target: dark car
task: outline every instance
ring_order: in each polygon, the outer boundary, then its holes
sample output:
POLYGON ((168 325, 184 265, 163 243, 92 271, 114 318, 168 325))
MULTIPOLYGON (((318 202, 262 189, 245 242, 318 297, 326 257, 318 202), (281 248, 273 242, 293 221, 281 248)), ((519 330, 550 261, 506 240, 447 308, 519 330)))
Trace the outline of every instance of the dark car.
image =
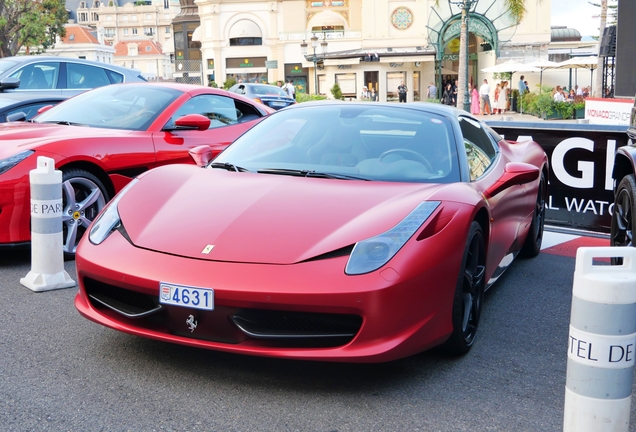
POLYGON ((261 103, 273 109, 277 110, 296 103, 294 99, 288 95, 286 91, 276 86, 266 84, 246 83, 238 83, 231 87, 228 91, 243 95, 251 99, 261 103))
POLYGON ((0 94, 0 123, 14 121, 29 120, 38 114, 38 110, 46 106, 55 105, 66 99, 66 97, 58 95, 44 96, 35 96, 31 94, 20 92, 0 94))
POLYGON ((636 100, 631 113, 630 124, 627 130, 627 134, 629 138, 629 145, 618 148, 615 158, 613 170, 613 177, 615 181, 614 194, 614 208, 612 213, 611 228, 611 246, 634 246, 633 231, 636 226, 636 181, 634 168, 636 165, 636 100))
POLYGON ((14 56, 0 59, 0 91, 4 94, 18 92, 23 92, 39 96, 48 96, 55 95, 69 97, 90 89, 116 83, 137 82, 147 81, 141 75, 140 71, 109 64, 82 59, 50 56, 14 56))

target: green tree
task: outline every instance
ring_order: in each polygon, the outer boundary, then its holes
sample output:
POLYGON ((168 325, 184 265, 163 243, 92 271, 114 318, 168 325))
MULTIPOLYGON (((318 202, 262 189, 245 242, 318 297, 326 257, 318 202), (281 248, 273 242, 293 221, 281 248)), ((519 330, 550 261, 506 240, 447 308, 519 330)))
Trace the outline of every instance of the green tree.
MULTIPOLYGON (((471 6, 480 0, 462 0, 453 3, 459 3, 458 5, 462 10, 460 41, 459 61, 457 107, 463 108, 465 94, 468 94, 468 77, 466 73, 468 61, 467 51, 468 35, 468 28, 466 21, 468 11, 471 6)), ((502 0, 507 8, 510 16, 517 24, 523 20, 527 11, 526 0, 502 0)), ((440 0, 436 0, 436 7, 440 7, 440 0)))
POLYGON ((57 37, 66 35, 64 24, 69 20, 64 0, 0 0, 0 57, 6 57, 16 55, 21 48, 26 48, 28 53, 34 50, 38 52, 54 45, 57 37))

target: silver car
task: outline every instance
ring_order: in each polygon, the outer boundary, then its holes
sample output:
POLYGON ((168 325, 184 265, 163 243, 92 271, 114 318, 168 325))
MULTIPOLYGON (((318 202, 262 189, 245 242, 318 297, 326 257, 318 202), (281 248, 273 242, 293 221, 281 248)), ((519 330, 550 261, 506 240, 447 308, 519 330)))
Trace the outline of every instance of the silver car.
POLYGON ((27 92, 37 96, 46 96, 57 95, 69 97, 90 89, 115 83, 147 81, 141 75, 141 71, 104 63, 82 59, 50 56, 14 56, 0 59, 0 92, 27 92))

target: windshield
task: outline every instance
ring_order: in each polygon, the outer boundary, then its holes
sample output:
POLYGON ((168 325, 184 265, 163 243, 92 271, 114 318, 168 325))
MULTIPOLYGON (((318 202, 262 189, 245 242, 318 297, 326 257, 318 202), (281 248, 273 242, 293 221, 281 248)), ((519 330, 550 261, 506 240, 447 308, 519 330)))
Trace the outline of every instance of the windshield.
POLYGON ((266 174, 282 174, 318 177, 318 173, 330 174, 335 178, 346 178, 385 181, 408 182, 428 182, 445 183, 459 181, 459 172, 456 147, 450 121, 445 117, 416 109, 358 104, 307 105, 296 109, 283 110, 268 117, 248 131, 216 158, 214 162, 228 164, 255 172, 266 174))
POLYGON ((18 62, 10 60, 2 59, 4 60, 0 60, 0 74, 2 74, 13 67, 18 64, 18 62))
POLYGON ((76 124, 85 126, 116 129, 135 130, 146 130, 159 114, 165 110, 182 92, 174 89, 146 84, 123 84, 106 86, 80 94, 48 110, 36 118, 34 122, 43 123, 76 124))
POLYGON ((255 85, 250 87, 254 95, 272 95, 285 97, 289 97, 287 93, 283 90, 281 88, 269 85, 255 85))

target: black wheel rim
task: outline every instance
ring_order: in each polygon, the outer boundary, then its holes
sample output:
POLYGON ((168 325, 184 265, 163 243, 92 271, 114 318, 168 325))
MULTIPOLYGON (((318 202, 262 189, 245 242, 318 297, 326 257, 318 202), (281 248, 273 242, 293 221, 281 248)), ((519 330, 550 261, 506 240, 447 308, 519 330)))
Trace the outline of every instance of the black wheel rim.
POLYGON ((485 268, 484 261, 485 257, 483 243, 480 233, 478 231, 472 238, 468 248, 463 280, 462 303, 463 310, 462 323, 462 331, 465 342, 469 345, 473 342, 475 336, 480 315, 483 297, 483 292, 485 268))
POLYGON ((631 195, 627 189, 621 189, 616 198, 613 213, 613 224, 614 229, 612 233, 612 246, 633 246, 632 207, 632 199, 631 195))

